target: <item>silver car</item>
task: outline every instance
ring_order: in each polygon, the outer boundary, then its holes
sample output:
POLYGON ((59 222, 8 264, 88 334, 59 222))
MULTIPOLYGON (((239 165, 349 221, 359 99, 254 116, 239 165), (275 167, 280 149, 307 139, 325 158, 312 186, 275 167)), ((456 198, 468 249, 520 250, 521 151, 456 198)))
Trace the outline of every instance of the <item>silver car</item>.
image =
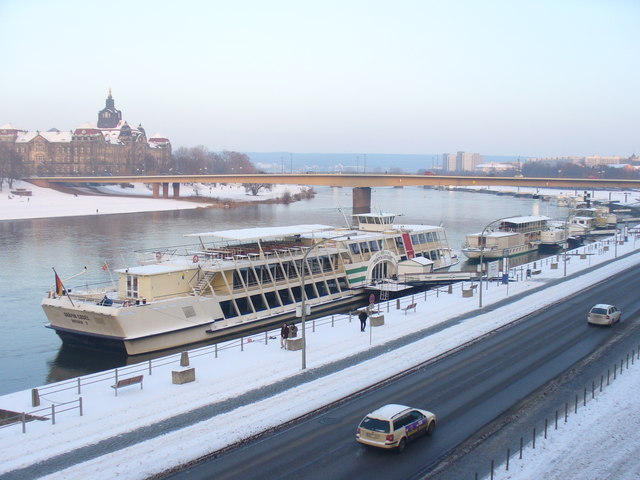
POLYGON ((356 440, 365 445, 387 449, 395 449, 399 454, 403 451, 407 443, 425 434, 432 435, 435 429, 436 415, 429 411, 396 404, 388 404, 368 414, 359 425, 356 432, 356 440))
POLYGON ((616 306, 605 304, 596 304, 591 309, 587 316, 588 325, 594 324, 595 325, 607 325, 612 326, 616 322, 621 321, 621 312, 616 306))

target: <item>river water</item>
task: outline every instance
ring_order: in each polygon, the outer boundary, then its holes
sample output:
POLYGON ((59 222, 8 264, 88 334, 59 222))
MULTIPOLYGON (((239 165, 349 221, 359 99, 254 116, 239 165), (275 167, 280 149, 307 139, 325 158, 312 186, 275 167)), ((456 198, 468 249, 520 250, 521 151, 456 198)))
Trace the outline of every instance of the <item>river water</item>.
MULTIPOLYGON (((342 226, 351 210, 351 188, 316 187, 316 197, 287 205, 256 205, 227 209, 201 209, 130 214, 9 221, 0 221, 0 264, 2 271, 0 278, 0 360, 0 395, 122 365, 133 360, 101 352, 64 347, 53 330, 45 328, 46 319, 39 302, 52 287, 54 278, 53 267, 64 280, 86 268, 88 273, 64 283, 66 287, 108 280, 108 273, 101 268, 106 261, 111 270, 136 264, 134 251, 139 249, 193 243, 182 235, 186 233, 241 228, 311 223, 342 226)), ((541 214, 556 219, 565 219, 567 209, 540 200, 458 191, 445 191, 411 187, 407 188, 378 188, 372 190, 372 210, 402 214, 397 223, 444 225, 451 248, 458 250, 468 233, 481 231, 488 222, 507 216, 541 214)), ((464 261, 456 269, 466 269, 464 261)))

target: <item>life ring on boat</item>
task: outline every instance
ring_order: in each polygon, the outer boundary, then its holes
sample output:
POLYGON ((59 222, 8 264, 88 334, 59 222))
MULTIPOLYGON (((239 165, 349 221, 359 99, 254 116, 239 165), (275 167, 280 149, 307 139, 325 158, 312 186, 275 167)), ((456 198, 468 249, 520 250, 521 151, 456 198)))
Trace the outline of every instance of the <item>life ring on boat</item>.
POLYGON ((162 259, 163 255, 161 252, 156 252, 155 256, 157 261, 160 261, 162 259))
POLYGON ((192 261, 193 259, 193 263, 198 263, 199 259, 198 255, 194 255, 192 261))

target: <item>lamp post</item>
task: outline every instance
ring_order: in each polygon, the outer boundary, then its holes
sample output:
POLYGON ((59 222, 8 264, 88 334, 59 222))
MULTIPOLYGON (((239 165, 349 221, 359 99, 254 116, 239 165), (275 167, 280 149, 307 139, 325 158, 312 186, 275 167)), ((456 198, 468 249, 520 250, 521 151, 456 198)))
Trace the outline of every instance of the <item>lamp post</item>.
POLYGON ((564 257, 564 261, 563 276, 566 277, 567 271, 567 259, 568 241, 570 230, 570 224, 571 212, 568 213, 565 223, 565 234, 564 257))
POLYGON ((309 247, 303 256, 301 268, 302 270, 300 278, 301 298, 301 319, 302 341, 302 370, 306 369, 306 334, 305 330, 306 312, 306 305, 305 278, 307 263, 306 264, 307 257, 312 250, 318 246, 321 245, 330 240, 334 240, 347 236, 345 235, 339 235, 341 236, 331 237, 323 239, 309 247))
POLYGON ((479 308, 482 308, 482 289, 483 269, 483 265, 484 255, 483 257, 484 249, 484 235, 486 231, 489 227, 495 223, 511 218, 518 217, 516 216, 509 216, 511 217, 506 217, 495 220, 486 225, 483 229, 479 240, 480 242, 480 270, 479 293, 479 308))

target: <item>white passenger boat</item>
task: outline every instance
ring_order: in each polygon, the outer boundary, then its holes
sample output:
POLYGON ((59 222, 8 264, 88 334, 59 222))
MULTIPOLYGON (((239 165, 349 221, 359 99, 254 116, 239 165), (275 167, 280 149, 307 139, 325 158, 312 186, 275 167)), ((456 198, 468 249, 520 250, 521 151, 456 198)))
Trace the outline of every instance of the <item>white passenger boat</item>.
POLYGON ((538 250, 541 243, 542 232, 548 229, 549 216, 522 216, 520 217, 512 217, 501 221, 495 229, 477 233, 467 235, 461 250, 469 260, 479 260, 481 256, 486 259, 496 259, 521 255, 538 250))
POLYGON ((339 228, 323 225, 304 225, 196 233, 185 236, 199 238, 197 246, 155 249, 141 252, 140 265, 114 271, 118 274, 118 285, 111 288, 89 290, 65 289, 56 274, 57 285, 41 303, 50 325, 64 342, 119 349, 133 355, 207 341, 218 336, 269 326, 293 318, 305 291, 306 304, 316 313, 364 299, 366 286, 403 274, 405 265, 415 259, 421 259, 423 273, 446 268, 457 262, 451 255, 444 229, 439 226, 395 224, 395 214, 355 214, 356 227, 339 228))
POLYGON ((588 206, 579 206, 571 211, 572 215, 570 221, 570 231, 571 235, 587 236, 600 235, 609 235, 614 234, 617 223, 617 216, 609 211, 609 208, 605 206, 588 206))

